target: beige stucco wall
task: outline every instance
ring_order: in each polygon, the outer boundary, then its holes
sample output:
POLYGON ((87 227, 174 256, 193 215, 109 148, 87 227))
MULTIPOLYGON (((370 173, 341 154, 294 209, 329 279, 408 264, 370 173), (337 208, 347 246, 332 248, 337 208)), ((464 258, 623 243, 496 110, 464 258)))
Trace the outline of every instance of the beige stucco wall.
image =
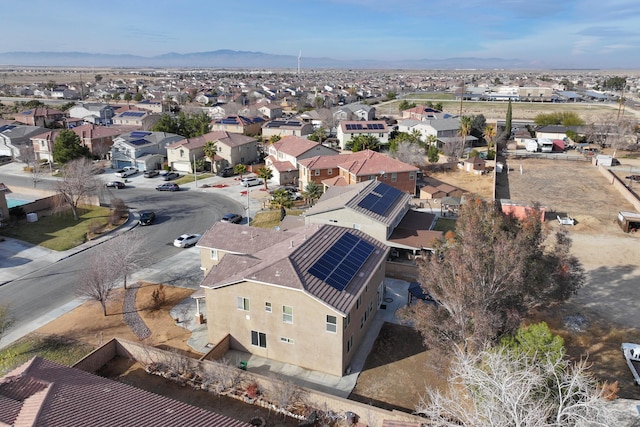
POLYGON ((305 216, 305 224, 327 224, 331 225, 358 229, 380 241, 386 241, 388 236, 389 231, 386 225, 372 219, 360 213, 354 211, 348 208, 342 208, 336 210, 324 212, 312 215, 305 216))
POLYGON ((222 258, 227 252, 221 250, 217 250, 217 259, 213 259, 211 256, 212 252, 212 248, 200 248, 201 268, 206 276, 211 269, 212 268, 219 263, 222 258))
POLYGON ((361 303, 349 313, 349 326, 345 326, 345 317, 330 307, 301 290, 253 282, 244 282, 222 288, 205 290, 207 319, 209 342, 216 343, 224 339, 227 334, 231 335, 231 348, 249 352, 263 357, 338 376, 343 375, 350 361, 377 312, 379 301, 378 287, 384 280, 384 261, 377 268, 369 286, 362 293, 361 303), (251 331, 266 333, 266 348, 251 345, 251 331), (326 330, 326 315, 337 316, 337 331, 333 333, 326 330), (287 323, 283 321, 283 304, 293 308, 293 323, 287 323), (249 298, 249 311, 238 310, 237 305, 237 297, 249 298), (272 312, 266 312, 265 302, 271 302, 272 312), (352 346, 347 353, 347 342, 351 338, 352 346), (366 310, 368 319, 360 325, 366 310), (281 341, 281 337, 289 339, 293 343, 281 341))

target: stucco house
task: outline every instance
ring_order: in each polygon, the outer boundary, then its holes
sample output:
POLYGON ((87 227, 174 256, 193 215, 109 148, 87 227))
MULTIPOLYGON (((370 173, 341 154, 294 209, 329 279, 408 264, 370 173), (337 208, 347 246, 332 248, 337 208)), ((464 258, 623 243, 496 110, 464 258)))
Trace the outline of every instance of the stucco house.
POLYGON ((385 121, 381 120, 375 120, 371 121, 341 121, 338 126, 336 135, 341 149, 346 149, 349 145, 351 141, 355 136, 364 135, 372 136, 377 138, 382 146, 389 144, 389 139, 390 129, 385 121))
POLYGON ((409 204, 412 196, 375 179, 346 187, 329 187, 315 205, 304 213, 305 224, 327 224, 359 230, 389 246, 396 257, 403 253, 405 259, 412 259, 423 250, 432 250, 435 242, 443 233, 432 230, 437 217, 430 213, 411 210, 409 204))
POLYGON ((356 349, 361 343, 384 297, 385 260, 388 253, 386 246, 361 231, 328 225, 307 225, 288 231, 277 231, 218 222, 206 232, 198 244, 206 275, 200 286, 204 289, 209 342, 214 346, 227 340, 230 348, 247 352, 274 360, 341 377, 350 370, 349 365, 356 349))
POLYGON ((278 185, 287 184, 292 184, 297 185, 299 176, 298 171, 298 163, 300 160, 316 156, 335 156, 339 154, 336 150, 307 139, 294 136, 287 136, 272 144, 268 145, 267 150, 267 156, 265 160, 265 164, 272 169, 273 175, 272 182, 278 185))
POLYGON ((0 127, 0 155, 10 156, 15 159, 20 156, 20 148, 27 146, 31 146, 31 138, 37 135, 47 132, 48 129, 39 126, 17 125, 4 125, 0 127))
POLYGON ((363 104, 355 103, 353 104, 349 104, 339 107, 333 114, 335 120, 340 121, 360 121, 358 120, 369 121, 374 120, 376 115, 376 108, 369 105, 363 104))
POLYGON ((325 187, 338 186, 346 186, 358 183, 363 181, 378 180, 387 184, 403 192, 414 194, 416 190, 416 180, 419 169, 413 166, 392 158, 384 154, 368 150, 358 152, 341 154, 337 156, 315 156, 298 161, 300 188, 304 189, 312 181, 325 187))
POLYGON ((291 120, 273 120, 264 124, 262 127, 262 135, 265 139, 269 139, 272 136, 278 136, 282 137, 289 136, 293 136, 304 137, 313 133, 314 129, 312 124, 304 122, 300 120, 293 119, 291 120))
POLYGON ((224 131, 232 133, 237 133, 247 135, 260 135, 262 126, 266 121, 260 117, 251 117, 239 115, 229 115, 223 118, 217 119, 211 121, 211 129, 214 131, 224 131))
POLYGON ((422 105, 416 105, 415 107, 402 111, 402 118, 407 119, 421 121, 427 121, 439 119, 451 118, 452 117, 449 113, 444 113, 436 109, 422 105))
POLYGON ((71 130, 78 135, 83 145, 89 148, 93 156, 94 155, 103 158, 106 154, 110 152, 111 147, 115 138, 121 134, 135 130, 135 128, 128 126, 100 126, 89 123, 71 128, 71 130))
POLYGON ((146 110, 140 110, 126 109, 125 111, 117 112, 112 121, 114 125, 134 126, 135 127, 142 130, 149 130, 160 119, 160 115, 146 110))
POLYGON ((277 119, 283 116, 283 111, 282 106, 275 104, 263 104, 258 108, 258 112, 268 119, 268 120, 277 119))
POLYGON ((111 149, 111 157, 112 167, 118 169, 127 166, 135 166, 141 171, 157 169, 161 169, 167 155, 167 146, 174 142, 184 139, 184 137, 174 134, 162 132, 138 131, 132 131, 120 135, 114 139, 111 149))
POLYGON ((31 126, 46 127, 52 126, 54 123, 62 121, 65 116, 63 112, 58 110, 44 107, 38 107, 32 109, 23 111, 16 114, 14 118, 15 121, 22 124, 31 126))
POLYGON ((70 117, 80 119, 87 123, 105 125, 111 124, 113 116, 116 114, 113 106, 102 103, 79 103, 69 109, 68 113, 70 117))

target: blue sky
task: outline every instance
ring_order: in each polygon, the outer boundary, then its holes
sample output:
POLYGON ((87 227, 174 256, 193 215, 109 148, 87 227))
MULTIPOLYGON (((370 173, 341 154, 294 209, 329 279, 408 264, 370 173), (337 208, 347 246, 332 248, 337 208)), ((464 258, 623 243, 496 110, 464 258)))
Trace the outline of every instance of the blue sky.
POLYGON ((519 59, 532 60, 548 68, 640 68, 640 1, 636 0, 410 0, 399 1, 377 0, 105 0, 94 2, 75 0, 3 1, 3 20, 0 32, 0 52, 23 51, 70 51, 151 56, 171 52, 186 53, 227 49, 293 55, 301 51, 303 57, 317 57, 392 60, 464 57, 519 59))

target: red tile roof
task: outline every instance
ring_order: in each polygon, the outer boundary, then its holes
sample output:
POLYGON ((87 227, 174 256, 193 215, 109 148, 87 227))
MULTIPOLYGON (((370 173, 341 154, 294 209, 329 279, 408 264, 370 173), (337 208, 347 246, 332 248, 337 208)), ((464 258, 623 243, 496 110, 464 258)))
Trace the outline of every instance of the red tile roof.
POLYGON ((78 369, 66 367, 35 356, 19 368, 0 378, 0 425, 19 426, 63 426, 68 427, 79 426, 211 426, 248 427, 251 425, 225 416, 121 383, 91 374, 78 369))
POLYGON ((273 147, 279 152, 280 152, 297 157, 305 153, 320 144, 317 142, 296 136, 285 136, 278 141, 273 143, 273 147))
POLYGON ((340 168, 357 176, 378 175, 383 171, 387 174, 393 173, 413 171, 419 171, 417 167, 413 166, 392 158, 384 154, 369 150, 364 150, 356 153, 343 154, 336 156, 317 156, 300 160, 298 163, 310 169, 319 169, 340 168))

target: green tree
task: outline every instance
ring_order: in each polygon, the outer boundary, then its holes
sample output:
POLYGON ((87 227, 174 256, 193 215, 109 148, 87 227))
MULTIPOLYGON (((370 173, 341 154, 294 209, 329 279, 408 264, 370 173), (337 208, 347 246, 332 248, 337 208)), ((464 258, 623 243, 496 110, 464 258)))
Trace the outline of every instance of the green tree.
POLYGON ((460 119, 459 131, 458 132, 462 140, 463 147, 467 146, 466 145, 466 138, 471 132, 473 125, 473 121, 472 117, 468 116, 462 116, 460 119))
POLYGON ((68 102, 57 108, 61 111, 65 112, 67 111, 76 105, 76 103, 74 102, 68 102))
POLYGON ((138 92, 133 96, 134 101, 139 102, 143 100, 144 98, 144 97, 143 93, 139 92, 138 92))
POLYGON ((319 109, 323 107, 325 102, 324 98, 320 96, 316 96, 314 99, 313 104, 315 109, 319 109))
POLYGON ((517 353, 521 353, 525 354, 531 358, 540 357, 550 357, 554 359, 561 358, 565 356, 564 340, 561 336, 553 334, 545 322, 541 322, 532 325, 519 327, 514 336, 503 336, 500 345, 511 349, 517 353))
POLYGON ((268 180, 269 180, 273 177, 273 173, 271 169, 267 166, 263 166, 258 169, 256 173, 259 178, 263 179, 265 190, 268 190, 268 180))
POLYGON ((511 99, 509 99, 507 109, 505 123, 505 138, 503 138, 507 141, 511 139, 512 119, 512 106, 511 99))
POLYGON ((272 191, 272 196, 270 202, 271 206, 278 209, 289 208, 293 206, 294 202, 292 196, 290 192, 282 188, 272 191))
POLYGON ((271 135, 268 141, 271 145, 272 144, 279 141, 281 138, 281 136, 279 135, 271 135))
POLYGON ((435 104, 433 108, 441 112, 443 111, 443 103, 441 102, 439 102, 435 104))
POLYGON ((218 151, 217 145, 215 141, 207 141, 203 147, 203 151, 205 155, 210 161, 211 166, 211 170, 212 174, 214 172, 214 168, 213 167, 215 162, 214 158, 218 151))
POLYGON ((234 167, 234 173, 238 174, 240 175, 240 179, 242 179, 243 174, 246 173, 247 169, 246 165, 242 164, 236 164, 234 167))
POLYGON ((427 153, 427 157, 429 162, 432 163, 437 163, 439 160, 439 151, 436 145, 429 145, 429 147, 427 153))
POLYGON ((489 151, 490 150, 492 150, 494 146, 494 140, 496 135, 496 131, 495 126, 491 125, 486 125, 483 131, 483 137, 487 143, 489 151))
POLYGON ((99 74, 96 74, 94 77, 96 83, 100 83, 103 79, 103 76, 99 74))
POLYGON ((313 181, 310 181, 306 186, 302 194, 305 200, 311 201, 311 204, 315 203, 323 194, 323 187, 313 181))
POLYGON ((31 100, 25 103, 24 102, 24 107, 31 109, 42 107, 46 106, 45 105, 43 102, 36 100, 31 100))
POLYGON ((379 139, 377 137, 370 135, 356 135, 350 140, 348 144, 352 152, 356 152, 366 150, 371 150, 376 151, 379 149, 380 143, 379 139))
POLYGON ((53 157, 54 161, 61 164, 65 164, 75 159, 83 157, 89 158, 91 155, 89 148, 83 145, 81 140, 77 134, 70 130, 61 130, 55 140, 53 150, 53 157))
POLYGON ((386 95, 386 100, 392 100, 396 99, 397 95, 397 93, 393 91, 388 91, 386 95))
POLYGON ((602 85, 603 89, 608 89, 612 90, 621 91, 626 87, 626 78, 617 76, 616 77, 612 77, 605 80, 602 85))
POLYGON ((177 117, 164 113, 160 118, 158 122, 156 122, 152 128, 152 131, 172 133, 180 135, 186 138, 191 138, 203 135, 210 131, 210 117, 204 112, 192 114, 185 114, 184 112, 180 112, 177 117))
POLYGON ((412 102, 410 102, 406 100, 402 100, 399 104, 398 106, 398 110, 401 112, 405 110, 406 110, 417 107, 416 106, 416 104, 412 102))
POLYGON ((578 126, 586 124, 575 112, 553 112, 551 113, 542 113, 535 116, 534 121, 538 126, 556 125, 571 126, 578 126))
POLYGON ((153 125, 151 129, 152 131, 169 133, 178 134, 180 130, 178 120, 174 117, 168 114, 164 113, 157 122, 153 125))
POLYGON ((132 96, 130 92, 126 91, 123 97, 123 100, 127 102, 128 103, 132 100, 132 96))
POLYGON ((308 138, 309 140, 321 143, 327 138, 327 132, 324 128, 320 127, 320 128, 314 130, 314 131, 308 138))

